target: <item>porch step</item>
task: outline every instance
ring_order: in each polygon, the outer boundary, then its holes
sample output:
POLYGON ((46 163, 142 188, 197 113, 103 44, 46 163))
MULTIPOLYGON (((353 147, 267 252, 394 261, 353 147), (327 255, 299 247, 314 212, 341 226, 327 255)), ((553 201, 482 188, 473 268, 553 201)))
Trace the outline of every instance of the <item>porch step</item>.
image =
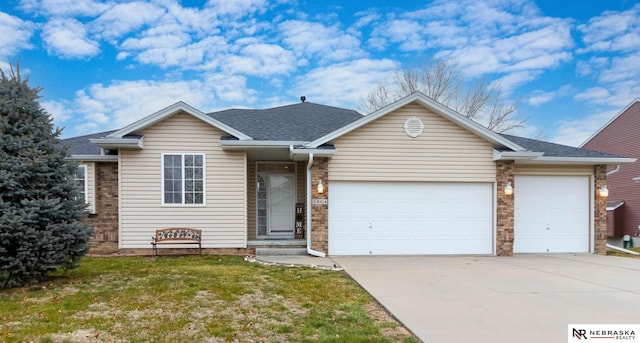
POLYGON ((261 239, 259 240, 249 240, 247 245, 257 247, 255 248, 262 247, 302 247, 306 246, 306 239, 261 239))
POLYGON ((273 248, 256 248, 256 256, 294 256, 307 255, 307 251, 305 247, 285 247, 273 248))

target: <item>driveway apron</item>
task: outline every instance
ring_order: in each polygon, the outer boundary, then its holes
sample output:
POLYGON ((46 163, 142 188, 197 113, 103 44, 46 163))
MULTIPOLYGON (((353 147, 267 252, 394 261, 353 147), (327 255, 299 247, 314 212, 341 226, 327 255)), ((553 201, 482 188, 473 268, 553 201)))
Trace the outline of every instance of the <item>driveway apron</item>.
POLYGON ((378 301, 422 340, 429 343, 462 342, 567 342, 567 324, 640 324, 640 259, 582 254, 576 255, 562 254, 558 255, 517 255, 513 257, 439 256, 393 256, 331 257, 353 278, 378 301))

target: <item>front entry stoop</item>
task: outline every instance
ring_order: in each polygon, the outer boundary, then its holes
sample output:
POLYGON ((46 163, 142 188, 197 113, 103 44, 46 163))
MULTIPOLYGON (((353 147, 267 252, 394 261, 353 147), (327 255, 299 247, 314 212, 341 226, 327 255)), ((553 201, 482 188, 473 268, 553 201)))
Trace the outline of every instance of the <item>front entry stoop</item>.
POLYGON ((269 247, 265 248, 256 248, 256 256, 300 256, 307 255, 306 247, 269 247))

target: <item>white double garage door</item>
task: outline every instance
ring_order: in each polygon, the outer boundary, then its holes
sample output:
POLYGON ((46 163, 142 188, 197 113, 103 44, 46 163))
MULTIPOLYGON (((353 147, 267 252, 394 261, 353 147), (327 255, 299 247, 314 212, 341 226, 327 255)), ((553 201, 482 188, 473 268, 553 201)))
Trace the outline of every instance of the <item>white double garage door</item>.
MULTIPOLYGON (((424 254, 494 254, 494 183, 370 182, 332 181, 329 195, 329 255, 401 255, 424 254)), ((517 176, 515 183, 515 227, 514 252, 589 252, 590 223, 589 176, 556 177, 543 176, 517 176)))

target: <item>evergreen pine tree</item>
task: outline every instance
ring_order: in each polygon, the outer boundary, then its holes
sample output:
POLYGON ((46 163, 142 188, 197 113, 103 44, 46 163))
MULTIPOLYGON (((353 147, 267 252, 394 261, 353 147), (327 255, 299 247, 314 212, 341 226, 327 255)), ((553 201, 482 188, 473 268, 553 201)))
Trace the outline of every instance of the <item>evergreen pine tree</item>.
POLYGON ((76 164, 66 159, 67 151, 59 142, 60 129, 53 129, 52 119, 38 103, 40 88, 29 88, 28 79, 21 80, 19 65, 8 76, 0 69, 0 287, 19 287, 44 279, 47 273, 61 268, 68 269, 76 267, 79 259, 87 253, 93 228, 87 223, 84 199, 76 189, 74 178, 76 164))

